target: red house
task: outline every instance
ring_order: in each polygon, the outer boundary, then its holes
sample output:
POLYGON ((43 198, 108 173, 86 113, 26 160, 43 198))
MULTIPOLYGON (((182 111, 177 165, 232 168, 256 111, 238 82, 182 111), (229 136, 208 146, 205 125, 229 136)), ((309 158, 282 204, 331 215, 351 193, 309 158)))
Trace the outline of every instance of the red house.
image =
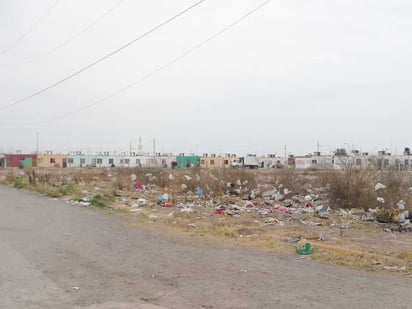
POLYGON ((6 154, 5 156, 6 166, 4 166, 9 168, 15 167, 20 168, 37 166, 36 165, 37 161, 37 155, 35 154, 6 154))

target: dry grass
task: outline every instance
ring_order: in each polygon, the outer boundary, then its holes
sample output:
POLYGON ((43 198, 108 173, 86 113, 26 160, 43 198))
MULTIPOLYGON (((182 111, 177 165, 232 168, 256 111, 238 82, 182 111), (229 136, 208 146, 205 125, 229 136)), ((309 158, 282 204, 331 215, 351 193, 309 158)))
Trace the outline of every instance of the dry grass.
POLYGON ((403 260, 410 261, 408 262, 412 263, 412 249, 402 249, 396 253, 396 257, 403 260))
POLYGON ((330 187, 329 199, 330 203, 330 207, 337 209, 338 208, 348 209, 353 208, 360 208, 367 209, 376 207, 376 195, 373 190, 374 186, 377 182, 377 173, 375 170, 367 169, 350 169, 348 170, 333 170, 324 172, 319 175, 319 182, 323 185, 329 185, 330 187))

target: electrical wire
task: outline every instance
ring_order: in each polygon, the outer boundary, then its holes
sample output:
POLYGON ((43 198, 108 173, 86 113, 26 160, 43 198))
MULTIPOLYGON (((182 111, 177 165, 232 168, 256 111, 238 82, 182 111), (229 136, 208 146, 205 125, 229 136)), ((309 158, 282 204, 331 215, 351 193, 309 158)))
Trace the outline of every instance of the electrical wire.
POLYGON ((124 0, 119 0, 111 7, 104 12, 97 18, 81 30, 78 32, 69 37, 58 45, 39 55, 31 59, 18 63, 18 65, 20 65, 32 63, 51 55, 68 44, 75 39, 86 32, 101 21, 102 20, 124 2, 124 0))
POLYGON ((148 79, 159 72, 169 67, 187 56, 222 34, 242 21, 260 9, 272 0, 267 0, 261 4, 253 9, 230 24, 226 26, 203 41, 199 43, 187 51, 176 57, 167 63, 161 66, 139 79, 102 98, 97 100, 92 103, 70 112, 45 120, 41 121, 22 124, 28 126, 44 124, 56 121, 73 115, 97 105, 139 84, 148 79))
POLYGON ((80 69, 60 80, 38 91, 37 91, 30 95, 23 98, 17 100, 7 105, 0 107, 0 110, 4 110, 22 103, 55 87, 76 76, 92 67, 101 62, 105 60, 136 42, 145 37, 164 26, 171 22, 179 17, 207 0, 201 0, 187 8, 148 31, 111 52, 88 65, 80 69))
POLYGON ((26 37, 43 21, 55 7, 57 4, 59 0, 55 0, 55 1, 39 19, 25 32, 21 35, 12 43, 7 47, 0 52, 1 55, 8 53, 11 50, 21 41, 26 37))

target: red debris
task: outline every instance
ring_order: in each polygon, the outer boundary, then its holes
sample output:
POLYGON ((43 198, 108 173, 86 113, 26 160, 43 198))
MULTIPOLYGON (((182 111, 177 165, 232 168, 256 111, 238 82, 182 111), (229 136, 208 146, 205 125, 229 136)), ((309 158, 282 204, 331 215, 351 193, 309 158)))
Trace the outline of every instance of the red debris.
POLYGON ((136 189, 141 190, 143 189, 143 186, 141 182, 137 181, 136 181, 135 185, 136 189))
POLYGON ((218 209, 214 211, 214 214, 223 215, 225 214, 225 211, 224 210, 220 210, 218 209))
POLYGON ((164 205, 166 207, 173 207, 174 205, 174 203, 170 202, 165 202, 164 205))

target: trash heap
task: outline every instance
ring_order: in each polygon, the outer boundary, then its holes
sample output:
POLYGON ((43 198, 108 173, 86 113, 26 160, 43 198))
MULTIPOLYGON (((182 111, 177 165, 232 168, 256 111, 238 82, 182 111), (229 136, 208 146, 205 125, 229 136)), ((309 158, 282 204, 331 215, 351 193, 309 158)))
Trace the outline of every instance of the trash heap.
MULTIPOLYGON (((138 180, 135 174, 130 174, 130 182, 134 190, 130 191, 126 190, 116 192, 116 201, 114 207, 119 206, 126 208, 131 212, 138 212, 144 208, 167 208, 175 212, 196 213, 200 210, 207 213, 211 216, 234 217, 239 217, 247 215, 252 216, 261 224, 270 226, 291 224, 297 222, 305 226, 311 226, 334 225, 332 216, 336 216, 355 221, 370 221, 382 224, 382 228, 388 232, 398 231, 403 232, 412 232, 411 214, 407 209, 407 202, 401 198, 396 206, 391 208, 386 207, 385 200, 380 194, 386 188, 384 184, 379 183, 375 185, 374 189, 377 195, 375 208, 366 209, 361 208, 341 209, 331 209, 328 202, 328 193, 330 189, 330 185, 320 188, 305 188, 303 192, 295 192, 287 188, 279 181, 271 188, 264 186, 258 186, 251 188, 247 180, 243 181, 239 179, 222 185, 226 187, 226 193, 217 195, 207 185, 194 187, 192 182, 199 183, 200 175, 193 177, 188 175, 178 178, 170 173, 167 177, 168 181, 174 184, 174 189, 162 188, 152 183, 157 179, 153 174, 149 173, 145 175, 145 181, 138 180)), ((70 203, 85 206, 90 205, 91 196, 87 196, 83 198, 70 201, 70 203)))

